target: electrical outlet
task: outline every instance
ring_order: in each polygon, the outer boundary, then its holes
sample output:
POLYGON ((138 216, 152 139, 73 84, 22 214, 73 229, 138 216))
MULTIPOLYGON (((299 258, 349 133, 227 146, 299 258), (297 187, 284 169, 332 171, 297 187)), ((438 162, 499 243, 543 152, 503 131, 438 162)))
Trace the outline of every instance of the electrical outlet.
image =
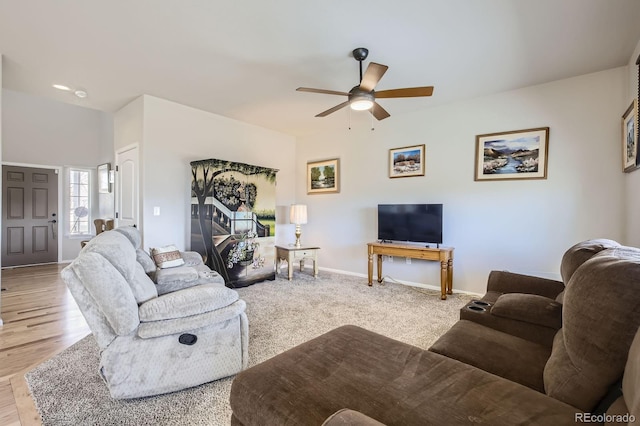
POLYGON ((411 258, 408 258, 407 256, 406 260, 406 264, 411 264, 411 258))
POLYGON ((393 263, 394 259, 393 261, 393 256, 389 256, 387 257, 389 262, 392 263, 393 263))

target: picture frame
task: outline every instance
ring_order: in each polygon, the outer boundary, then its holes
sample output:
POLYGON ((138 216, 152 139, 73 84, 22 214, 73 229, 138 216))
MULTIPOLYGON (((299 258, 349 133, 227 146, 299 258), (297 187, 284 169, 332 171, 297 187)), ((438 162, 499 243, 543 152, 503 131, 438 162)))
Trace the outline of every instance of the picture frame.
POLYGON ((624 172, 627 173, 636 170, 640 167, 638 155, 638 100, 634 99, 630 106, 626 110, 622 117, 622 167, 624 172))
POLYGON ((112 184, 110 181, 110 169, 111 171, 110 163, 104 163, 97 166, 98 190, 99 193, 110 193, 112 190, 112 184))
POLYGON ((338 193, 340 189, 340 176, 339 159, 335 158, 307 163, 307 194, 338 193))
POLYGON ((398 148, 389 149, 389 178, 395 178, 419 176, 425 176, 425 144, 417 145, 398 148))
POLYGON ((475 173, 474 180, 479 181, 512 180, 539 179, 547 179, 547 174, 549 127, 536 128, 488 134, 476 135, 475 173))

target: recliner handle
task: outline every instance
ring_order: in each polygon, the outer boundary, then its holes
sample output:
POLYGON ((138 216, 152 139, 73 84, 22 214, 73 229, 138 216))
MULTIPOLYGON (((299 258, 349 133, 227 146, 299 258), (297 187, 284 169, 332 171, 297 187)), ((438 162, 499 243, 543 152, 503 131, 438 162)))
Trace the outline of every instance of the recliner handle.
POLYGON ((186 333, 181 335, 180 335, 178 339, 179 343, 186 345, 190 345, 188 346, 195 344, 197 341, 197 336, 192 334, 186 333))

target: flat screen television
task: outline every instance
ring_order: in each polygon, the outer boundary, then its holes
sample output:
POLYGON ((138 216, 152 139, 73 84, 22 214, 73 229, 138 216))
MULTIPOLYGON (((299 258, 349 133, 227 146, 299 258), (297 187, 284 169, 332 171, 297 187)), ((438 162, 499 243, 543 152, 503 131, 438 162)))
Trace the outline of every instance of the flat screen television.
POLYGON ((378 239, 382 241, 401 241, 442 244, 442 228, 443 204, 378 204, 378 239))

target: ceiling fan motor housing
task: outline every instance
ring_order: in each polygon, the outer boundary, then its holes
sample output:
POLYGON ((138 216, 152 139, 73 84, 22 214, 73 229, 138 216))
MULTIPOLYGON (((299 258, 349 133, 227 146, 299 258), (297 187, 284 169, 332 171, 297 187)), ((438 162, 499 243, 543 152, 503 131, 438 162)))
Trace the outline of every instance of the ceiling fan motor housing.
POLYGON ((369 52, 367 48, 359 47, 361 48, 357 48, 352 51, 353 56, 356 60, 360 62, 366 59, 368 55, 369 52))

